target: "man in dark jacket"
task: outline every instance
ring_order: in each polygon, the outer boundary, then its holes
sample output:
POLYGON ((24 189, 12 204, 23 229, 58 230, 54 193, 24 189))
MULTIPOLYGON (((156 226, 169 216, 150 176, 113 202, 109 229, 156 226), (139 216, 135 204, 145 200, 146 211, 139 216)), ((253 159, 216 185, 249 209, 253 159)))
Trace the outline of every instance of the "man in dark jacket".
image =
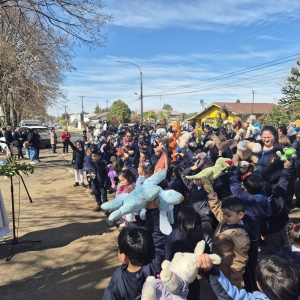
POLYGON ((17 126, 13 134, 14 142, 14 143, 18 150, 18 159, 22 158, 23 159, 24 159, 23 152, 22 154, 23 142, 23 136, 20 130, 20 126, 17 126))
POLYGON ((35 157, 36 159, 36 146, 37 148, 36 141, 36 135, 33 131, 29 129, 27 137, 27 147, 29 151, 30 164, 36 164, 35 157))
POLYGON ((13 155, 13 149, 14 139, 12 133, 12 128, 9 124, 6 128, 5 132, 4 133, 5 141, 10 144, 6 146, 8 147, 10 151, 7 151, 7 156, 13 155))

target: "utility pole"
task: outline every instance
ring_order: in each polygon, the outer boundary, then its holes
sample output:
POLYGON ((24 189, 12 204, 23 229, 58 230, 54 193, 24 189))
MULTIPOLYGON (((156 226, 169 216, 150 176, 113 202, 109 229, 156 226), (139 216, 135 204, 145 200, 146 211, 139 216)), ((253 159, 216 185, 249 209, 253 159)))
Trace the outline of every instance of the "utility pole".
POLYGON ((68 120, 67 115, 67 106, 64 105, 65 111, 65 120, 67 121, 68 120))
POLYGON ((253 96, 252 103, 252 113, 253 115, 254 103, 254 95, 255 91, 253 89, 252 92, 253 96))
POLYGON ((105 102, 107 103, 107 111, 108 109, 108 102, 109 104, 108 98, 105 102))
POLYGON ((81 121, 84 121, 84 117, 83 112, 84 112, 83 103, 83 98, 86 96, 78 96, 81 98, 82 102, 82 106, 81 117, 81 121))

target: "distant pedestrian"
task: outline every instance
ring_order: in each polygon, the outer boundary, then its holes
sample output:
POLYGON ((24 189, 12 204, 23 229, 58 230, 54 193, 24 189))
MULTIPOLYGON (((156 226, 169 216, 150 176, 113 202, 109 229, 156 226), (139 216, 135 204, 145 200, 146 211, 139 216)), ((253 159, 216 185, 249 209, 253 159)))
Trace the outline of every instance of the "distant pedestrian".
POLYGON ((63 133, 60 136, 61 139, 63 144, 63 153, 68 153, 68 140, 69 142, 71 138, 71 134, 68 131, 68 129, 65 129, 63 133))
POLYGON ((53 154, 54 153, 58 153, 56 151, 57 139, 57 135, 55 131, 55 128, 52 128, 50 133, 49 131, 50 137, 50 141, 52 149, 53 154))
POLYGON ((17 126, 13 134, 14 142, 15 146, 17 147, 18 153, 18 159, 24 159, 24 157, 22 151, 24 139, 22 132, 20 130, 20 126, 17 126))
POLYGON ((13 149, 14 139, 12 133, 12 128, 9 124, 6 128, 5 132, 4 133, 5 141, 8 143, 6 153, 7 157, 12 156, 13 156, 13 149))

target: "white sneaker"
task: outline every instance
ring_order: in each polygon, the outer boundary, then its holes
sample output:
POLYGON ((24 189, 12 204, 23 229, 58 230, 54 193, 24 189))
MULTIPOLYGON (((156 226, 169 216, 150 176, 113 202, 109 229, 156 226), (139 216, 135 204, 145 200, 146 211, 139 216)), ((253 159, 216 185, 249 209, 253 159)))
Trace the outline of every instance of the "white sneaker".
POLYGON ((35 161, 31 161, 30 164, 36 164, 36 162, 35 161))
POLYGON ((37 164, 39 161, 37 160, 33 161, 37 164))

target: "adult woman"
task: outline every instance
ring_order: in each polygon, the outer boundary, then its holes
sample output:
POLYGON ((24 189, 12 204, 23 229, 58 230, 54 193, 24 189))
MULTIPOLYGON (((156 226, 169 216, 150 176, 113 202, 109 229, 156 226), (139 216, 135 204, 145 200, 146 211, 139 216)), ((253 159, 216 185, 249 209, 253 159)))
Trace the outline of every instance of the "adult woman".
POLYGON ((118 145, 117 143, 117 148, 125 146, 128 150, 132 150, 134 152, 128 156, 131 164, 133 165, 137 165, 139 161, 139 150, 138 145, 134 139, 133 138, 133 133, 131 130, 127 129, 123 138, 119 140, 118 145))
POLYGON ((259 161, 257 166, 264 180, 269 182, 273 186, 271 187, 275 189, 283 168, 283 161, 281 161, 279 157, 276 153, 278 150, 282 152, 283 148, 278 142, 277 138, 278 138, 277 132, 275 128, 271 126, 266 126, 262 129, 261 136, 261 141, 263 149, 262 153, 259 157, 259 161))
POLYGON ((55 131, 55 128, 52 128, 50 134, 49 132, 50 136, 50 141, 52 149, 53 154, 54 153, 58 153, 56 151, 57 139, 57 135, 55 131))
MULTIPOLYGON (((167 237, 165 249, 165 259, 172 260, 175 253, 178 252, 186 252, 193 253, 196 246, 199 241, 203 240, 202 224, 200 215, 196 212, 192 206, 183 205, 181 208, 178 215, 178 228, 174 229, 171 234, 167 237)), ((189 290, 189 293, 187 297, 188 300, 193 299, 199 299, 200 291, 200 284, 197 278, 188 286, 189 290)), ((205 253, 211 253, 207 244, 206 243, 205 253)))
POLYGON ((281 126, 277 129, 278 135, 279 138, 281 135, 287 135, 287 128, 283 126, 281 126))

